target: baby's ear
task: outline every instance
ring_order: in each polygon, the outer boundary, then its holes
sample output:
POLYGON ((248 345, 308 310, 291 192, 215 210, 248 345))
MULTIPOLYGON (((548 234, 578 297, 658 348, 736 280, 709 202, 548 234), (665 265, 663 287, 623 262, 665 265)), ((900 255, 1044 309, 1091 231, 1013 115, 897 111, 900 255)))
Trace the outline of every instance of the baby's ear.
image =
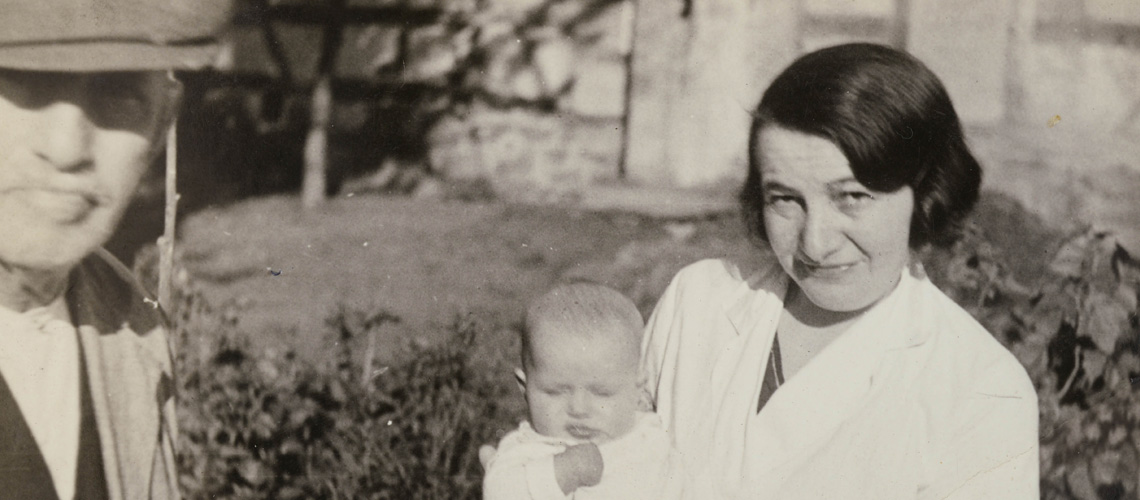
POLYGON ((516 382, 518 385, 520 391, 525 395, 526 379, 526 375, 522 368, 516 367, 514 371, 516 382))

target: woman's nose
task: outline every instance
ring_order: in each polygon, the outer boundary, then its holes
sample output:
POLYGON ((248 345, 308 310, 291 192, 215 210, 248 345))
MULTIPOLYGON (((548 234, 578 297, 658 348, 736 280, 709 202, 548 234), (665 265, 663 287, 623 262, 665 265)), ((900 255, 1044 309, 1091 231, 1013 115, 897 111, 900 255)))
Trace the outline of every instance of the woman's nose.
POLYGON ((88 167, 92 161, 92 139, 95 126, 83 104, 62 100, 51 103, 39 110, 40 116, 39 125, 42 131, 38 134, 39 142, 36 146, 37 154, 56 168, 63 171, 72 171, 88 167))
POLYGON ((805 215, 804 222, 800 235, 800 253, 805 257, 816 263, 825 263, 828 256, 838 248, 843 237, 840 229, 837 215, 824 209, 807 210, 805 215))

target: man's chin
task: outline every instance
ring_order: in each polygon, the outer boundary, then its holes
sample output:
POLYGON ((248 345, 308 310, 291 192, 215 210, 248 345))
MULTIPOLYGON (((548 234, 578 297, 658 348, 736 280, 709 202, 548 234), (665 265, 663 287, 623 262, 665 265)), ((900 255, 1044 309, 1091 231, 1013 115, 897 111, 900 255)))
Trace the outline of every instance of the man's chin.
POLYGON ((52 234, 38 234, 40 235, 18 237, 0 241, 0 261, 11 267, 40 271, 66 271, 73 268, 88 255, 103 244, 109 235, 90 234, 82 235, 52 234))

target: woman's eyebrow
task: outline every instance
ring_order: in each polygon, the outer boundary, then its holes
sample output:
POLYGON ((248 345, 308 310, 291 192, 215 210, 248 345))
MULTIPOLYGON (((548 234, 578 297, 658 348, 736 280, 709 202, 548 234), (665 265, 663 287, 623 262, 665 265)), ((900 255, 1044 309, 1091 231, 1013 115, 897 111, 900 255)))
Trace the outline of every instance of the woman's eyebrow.
POLYGON ((854 183, 863 188, 863 184, 854 177, 847 177, 828 182, 827 185, 830 189, 835 189, 849 186, 849 184, 854 183))
POLYGON ((762 189, 766 191, 770 190, 774 190, 796 192, 797 190, 778 181, 763 181, 762 184, 762 189))

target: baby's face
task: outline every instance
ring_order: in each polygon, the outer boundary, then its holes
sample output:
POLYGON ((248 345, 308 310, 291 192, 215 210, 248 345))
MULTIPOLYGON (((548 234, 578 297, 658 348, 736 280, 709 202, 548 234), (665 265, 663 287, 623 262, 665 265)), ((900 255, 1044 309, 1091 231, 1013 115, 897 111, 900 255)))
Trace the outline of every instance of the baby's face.
POLYGON ((608 335, 587 336, 567 335, 540 335, 532 335, 532 361, 527 373, 525 391, 531 423, 537 432, 546 436, 604 442, 622 436, 632 428, 640 397, 638 381, 638 349, 608 335))

